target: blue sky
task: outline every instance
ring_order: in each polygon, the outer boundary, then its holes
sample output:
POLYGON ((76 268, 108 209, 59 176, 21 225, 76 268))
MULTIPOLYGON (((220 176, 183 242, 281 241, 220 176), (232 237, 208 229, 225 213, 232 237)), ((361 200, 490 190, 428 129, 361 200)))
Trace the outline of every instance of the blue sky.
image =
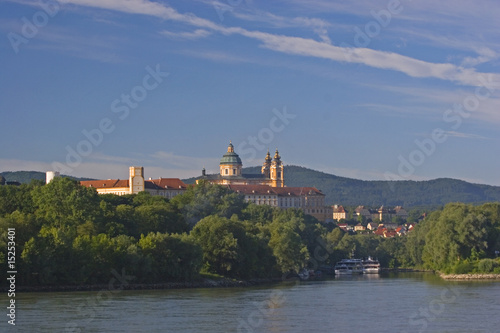
POLYGON ((278 148, 285 164, 299 165, 342 176, 370 180, 402 179, 421 180, 447 177, 500 186, 500 143, 500 6, 497 1, 371 1, 291 0, 285 1, 230 0, 166 1, 130 0, 8 0, 0 2, 0 67, 0 109, 1 129, 0 171, 25 170, 59 170, 65 174, 96 178, 127 178, 129 165, 144 165, 146 177, 187 177, 199 175, 204 166, 208 172, 217 172, 219 161, 231 139, 245 166, 261 165, 267 151, 278 148))

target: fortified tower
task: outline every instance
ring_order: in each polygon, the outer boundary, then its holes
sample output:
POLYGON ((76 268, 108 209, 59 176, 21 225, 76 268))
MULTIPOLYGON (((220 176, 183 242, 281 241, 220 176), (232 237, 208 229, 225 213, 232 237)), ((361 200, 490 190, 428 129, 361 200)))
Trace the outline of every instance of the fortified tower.
POLYGON ((145 190, 144 169, 143 167, 130 167, 129 170, 130 175, 129 177, 129 181, 130 193, 132 194, 136 194, 145 190))

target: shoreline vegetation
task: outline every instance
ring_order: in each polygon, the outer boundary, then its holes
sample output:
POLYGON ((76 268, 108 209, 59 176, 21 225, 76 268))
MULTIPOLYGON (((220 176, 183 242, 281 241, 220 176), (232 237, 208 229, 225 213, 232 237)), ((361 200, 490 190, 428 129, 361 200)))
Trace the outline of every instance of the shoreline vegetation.
POLYGON ((449 274, 439 273, 440 277, 445 280, 468 280, 466 281, 475 280, 500 280, 500 274, 481 274, 477 273, 467 274, 449 274))

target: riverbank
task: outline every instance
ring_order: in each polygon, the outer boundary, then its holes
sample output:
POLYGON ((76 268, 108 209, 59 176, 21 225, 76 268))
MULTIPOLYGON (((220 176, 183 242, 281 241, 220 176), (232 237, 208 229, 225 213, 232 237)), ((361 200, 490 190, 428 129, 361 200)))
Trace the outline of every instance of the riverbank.
MULTIPOLYGON (((128 290, 153 290, 176 289, 201 288, 225 288, 248 287, 275 283, 282 280, 280 279, 276 280, 270 279, 235 280, 234 280, 224 278, 220 279, 205 279, 197 281, 183 282, 173 282, 149 284, 136 284, 128 283, 120 285, 119 284, 111 285, 107 284, 89 285, 84 285, 44 286, 19 286, 16 291, 21 292, 62 292, 85 291, 128 290)), ((6 292, 9 290, 4 287, 2 292, 6 292)))
POLYGON ((382 268, 381 271, 384 272, 423 272, 434 272, 434 270, 419 269, 411 268, 382 268))
POLYGON ((439 273, 440 277, 445 280, 500 280, 500 274, 449 274, 439 273))

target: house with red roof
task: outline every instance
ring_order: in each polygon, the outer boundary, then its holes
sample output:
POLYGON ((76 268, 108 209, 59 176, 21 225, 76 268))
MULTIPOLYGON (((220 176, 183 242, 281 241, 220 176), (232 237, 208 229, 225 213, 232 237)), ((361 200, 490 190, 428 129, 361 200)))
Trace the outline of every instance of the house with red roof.
POLYGON ((103 180, 81 181, 80 184, 86 187, 95 188, 99 194, 113 194, 117 195, 136 194, 145 191, 153 195, 158 195, 170 199, 177 195, 184 193, 187 189, 188 185, 177 178, 163 178, 144 180, 144 167, 129 167, 129 179, 111 179, 103 180))
POLYGON ((338 221, 342 220, 343 219, 347 219, 347 212, 343 206, 341 205, 334 205, 333 207, 332 205, 333 213, 333 220, 338 221))

